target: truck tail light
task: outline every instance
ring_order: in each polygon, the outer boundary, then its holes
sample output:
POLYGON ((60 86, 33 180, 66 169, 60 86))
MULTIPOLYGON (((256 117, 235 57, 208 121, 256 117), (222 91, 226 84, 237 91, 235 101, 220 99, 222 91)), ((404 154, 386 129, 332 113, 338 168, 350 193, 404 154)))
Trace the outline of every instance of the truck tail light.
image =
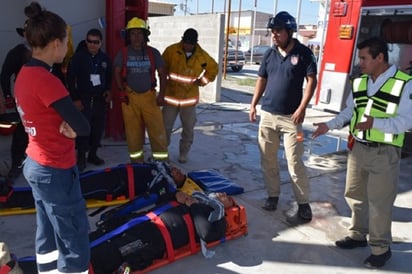
POLYGON ((354 26, 352 25, 341 25, 339 28, 339 38, 342 39, 352 39, 354 30, 354 26))

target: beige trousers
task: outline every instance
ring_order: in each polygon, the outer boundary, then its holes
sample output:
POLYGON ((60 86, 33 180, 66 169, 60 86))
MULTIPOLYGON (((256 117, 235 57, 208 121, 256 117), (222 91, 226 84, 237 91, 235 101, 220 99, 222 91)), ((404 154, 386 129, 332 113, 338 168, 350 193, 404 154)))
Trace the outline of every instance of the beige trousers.
POLYGON ((291 120, 289 115, 276 115, 262 110, 258 136, 258 143, 261 155, 261 165, 266 189, 269 197, 279 197, 280 193, 280 177, 278 159, 278 152, 282 136, 285 154, 287 161, 289 174, 292 182, 292 187, 297 204, 309 203, 309 181, 306 170, 302 160, 302 156, 304 152, 302 124, 295 125, 291 120))
POLYGON ((354 239, 361 240, 369 233, 369 244, 372 250, 372 254, 377 255, 385 253, 392 241, 391 228, 393 204, 397 193, 397 188, 400 166, 400 161, 401 149, 390 145, 383 145, 379 147, 368 147, 356 141, 348 157, 345 197, 348 204, 352 211, 352 216, 351 225, 349 229, 349 236, 354 239))

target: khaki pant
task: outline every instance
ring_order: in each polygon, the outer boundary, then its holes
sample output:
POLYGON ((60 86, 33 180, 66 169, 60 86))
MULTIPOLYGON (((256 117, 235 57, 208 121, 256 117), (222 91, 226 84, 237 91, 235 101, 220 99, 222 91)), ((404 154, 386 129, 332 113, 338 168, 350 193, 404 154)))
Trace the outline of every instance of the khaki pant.
POLYGON ((122 103, 122 112, 125 125, 125 130, 128 147, 130 155, 140 155, 137 157, 130 157, 136 160, 143 159, 143 146, 145 142, 145 130, 146 128, 149 138, 152 152, 154 160, 167 160, 168 158, 167 139, 160 108, 156 102, 156 94, 154 90, 143 93, 137 93, 129 90, 127 94, 129 102, 128 104, 122 103))
POLYGON ((179 115, 181 120, 182 128, 182 132, 180 141, 179 146, 180 144, 180 153, 186 155, 189 151, 194 139, 194 128, 197 120, 196 115, 196 106, 179 107, 167 105, 163 107, 163 117, 166 130, 168 144, 170 144, 170 140, 174 124, 177 117, 179 115))
POLYGON ((400 159, 401 149, 390 145, 383 145, 379 147, 368 147, 356 141, 348 157, 345 197, 348 204, 352 211, 352 218, 349 230, 351 238, 361 240, 369 233, 369 243, 372 250, 372 254, 379 255, 386 252, 392 240, 391 229, 393 204, 397 193, 397 188, 400 166, 400 159))
POLYGON ((283 143, 288 166, 288 170, 292 181, 292 186, 296 201, 299 204, 309 203, 309 180, 307 175, 306 168, 303 163, 302 158, 304 150, 302 124, 295 125, 291 120, 289 115, 275 115, 262 110, 261 119, 259 127, 258 139, 259 147, 261 154, 261 163, 264 180, 267 192, 269 197, 279 197, 280 193, 280 177, 278 159, 278 152, 282 135, 283 137, 283 143))

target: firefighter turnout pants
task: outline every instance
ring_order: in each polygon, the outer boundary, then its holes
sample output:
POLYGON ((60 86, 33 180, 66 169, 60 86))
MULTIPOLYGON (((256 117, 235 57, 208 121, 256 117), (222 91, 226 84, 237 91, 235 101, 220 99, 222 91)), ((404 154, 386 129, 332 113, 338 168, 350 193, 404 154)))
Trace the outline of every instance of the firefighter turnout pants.
POLYGON ((155 90, 150 90, 143 93, 139 93, 135 92, 129 88, 127 88, 128 103, 122 103, 122 112, 125 125, 125 130, 128 147, 129 155, 132 162, 144 162, 144 152, 143 148, 145 140, 145 128, 147 131, 151 147, 153 159, 163 161, 168 160, 167 139, 161 111, 156 101, 156 94, 155 90))

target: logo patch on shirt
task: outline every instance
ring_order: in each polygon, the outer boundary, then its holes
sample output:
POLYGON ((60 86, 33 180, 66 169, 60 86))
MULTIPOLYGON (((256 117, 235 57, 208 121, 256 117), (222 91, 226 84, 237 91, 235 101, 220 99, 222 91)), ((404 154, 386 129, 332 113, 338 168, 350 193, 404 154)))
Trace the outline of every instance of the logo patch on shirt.
POLYGON ((291 63, 292 65, 296 65, 297 64, 299 60, 299 56, 295 55, 294 55, 292 56, 291 57, 291 63))

